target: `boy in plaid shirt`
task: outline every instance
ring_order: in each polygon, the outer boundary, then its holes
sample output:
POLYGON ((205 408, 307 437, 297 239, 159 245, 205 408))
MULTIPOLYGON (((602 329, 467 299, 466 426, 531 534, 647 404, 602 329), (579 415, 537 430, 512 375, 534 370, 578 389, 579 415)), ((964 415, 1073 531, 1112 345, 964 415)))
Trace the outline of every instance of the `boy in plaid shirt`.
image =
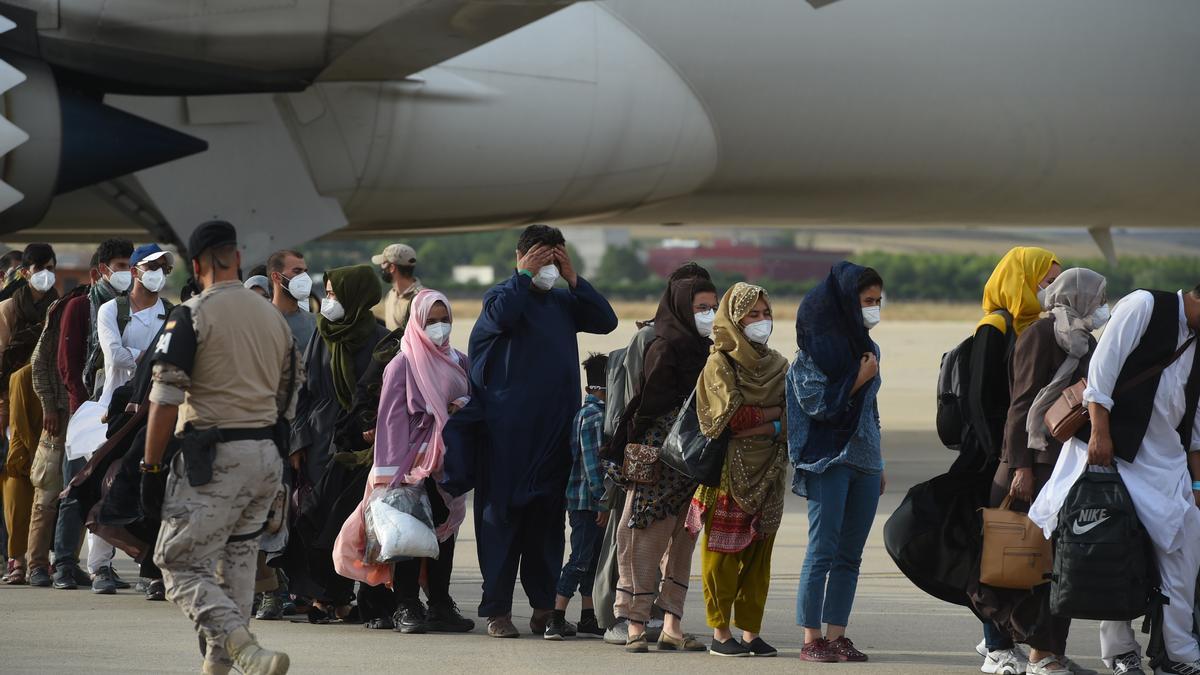
POLYGON ((560 640, 572 636, 603 637, 604 631, 596 621, 592 600, 592 588, 598 564, 601 543, 609 514, 602 501, 605 490, 598 454, 602 443, 606 392, 607 355, 592 353, 583 363, 587 381, 585 402, 573 422, 571 446, 574 460, 566 492, 568 515, 571 531, 571 554, 560 574, 554 611, 543 636, 548 640, 560 640), (565 614, 569 601, 577 589, 580 593, 583 607, 577 628, 566 621, 565 614))

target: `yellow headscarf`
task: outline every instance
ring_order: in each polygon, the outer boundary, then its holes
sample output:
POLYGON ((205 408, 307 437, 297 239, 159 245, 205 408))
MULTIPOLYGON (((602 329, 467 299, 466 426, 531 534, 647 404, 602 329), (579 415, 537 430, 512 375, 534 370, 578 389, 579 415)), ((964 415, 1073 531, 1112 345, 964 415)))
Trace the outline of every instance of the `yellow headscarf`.
POLYGON ((1037 296, 1038 286, 1054 264, 1059 262, 1051 251, 1037 247, 1015 247, 1006 254, 996 266, 985 286, 982 306, 986 316, 978 324, 977 329, 986 325, 997 328, 1002 334, 1007 330, 1004 316, 991 313, 999 310, 1006 310, 1013 316, 1013 325, 1017 335, 1039 318, 1042 308, 1037 296))

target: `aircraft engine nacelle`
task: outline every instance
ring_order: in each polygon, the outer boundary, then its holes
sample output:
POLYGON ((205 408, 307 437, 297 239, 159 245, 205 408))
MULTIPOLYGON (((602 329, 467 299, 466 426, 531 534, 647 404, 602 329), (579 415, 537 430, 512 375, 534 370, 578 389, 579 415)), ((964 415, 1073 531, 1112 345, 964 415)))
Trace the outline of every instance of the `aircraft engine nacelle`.
POLYGON ((354 232, 366 235, 376 228, 514 224, 539 219, 561 220, 620 211, 694 191, 712 175, 717 163, 717 139, 706 110, 675 69, 602 5, 583 2, 401 82, 322 83, 298 94, 280 95, 279 102, 320 194, 338 197, 354 232))

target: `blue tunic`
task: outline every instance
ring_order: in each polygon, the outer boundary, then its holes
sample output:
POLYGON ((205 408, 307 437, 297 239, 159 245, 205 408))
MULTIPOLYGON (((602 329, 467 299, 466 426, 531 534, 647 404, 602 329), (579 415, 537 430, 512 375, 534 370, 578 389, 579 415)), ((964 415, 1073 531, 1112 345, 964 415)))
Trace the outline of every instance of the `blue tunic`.
POLYGON ((452 418, 444 436, 447 444, 446 484, 476 488, 476 498, 500 507, 523 506, 542 496, 563 497, 572 462, 570 446, 571 423, 582 404, 577 333, 609 334, 617 327, 617 317, 606 299, 581 277, 573 290, 556 288, 545 294, 531 290, 531 278, 516 274, 486 292, 481 315, 472 330, 469 346, 473 398, 468 408, 452 418), (461 425, 477 425, 473 433, 465 433, 461 425), (464 448, 470 442, 483 447, 464 448))

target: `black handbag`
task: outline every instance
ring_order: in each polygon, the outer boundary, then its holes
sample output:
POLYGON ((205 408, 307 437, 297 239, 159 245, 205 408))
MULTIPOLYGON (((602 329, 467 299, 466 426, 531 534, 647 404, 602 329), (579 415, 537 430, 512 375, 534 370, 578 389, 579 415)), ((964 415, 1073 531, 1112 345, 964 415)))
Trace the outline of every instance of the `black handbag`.
POLYGON ((701 432, 696 408, 695 391, 693 391, 679 413, 660 451, 660 462, 706 486, 714 487, 719 486, 721 474, 732 432, 728 425, 718 438, 710 439, 701 432))

